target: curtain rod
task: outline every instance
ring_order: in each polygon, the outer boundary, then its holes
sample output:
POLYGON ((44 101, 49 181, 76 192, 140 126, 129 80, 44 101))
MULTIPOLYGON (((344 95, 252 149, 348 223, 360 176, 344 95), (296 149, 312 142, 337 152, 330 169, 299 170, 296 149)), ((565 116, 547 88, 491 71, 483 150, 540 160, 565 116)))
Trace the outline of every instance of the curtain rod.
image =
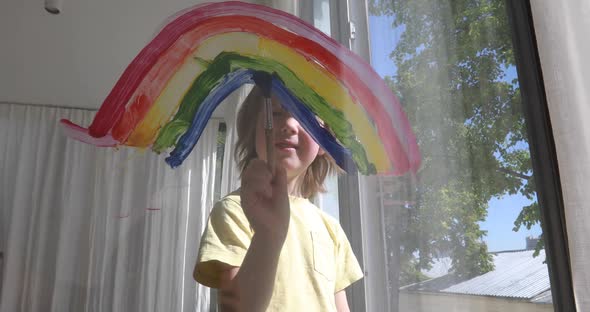
POLYGON ((29 103, 13 101, 0 101, 0 104, 5 104, 10 105, 14 104, 15 105, 29 106, 40 107, 52 108, 63 109, 74 109, 90 111, 97 111, 97 109, 89 108, 77 107, 69 106, 57 105, 47 104, 33 103, 29 103))
MULTIPOLYGON (((97 110, 98 109, 87 108, 77 107, 67 106, 63 106, 47 104, 30 103, 18 102, 0 101, 0 105, 20 105, 24 106, 41 107, 49 108, 62 109, 73 109, 89 111, 96 112, 97 110)), ((213 117, 213 116, 208 119, 213 120, 224 120, 224 118, 218 117, 213 117)))

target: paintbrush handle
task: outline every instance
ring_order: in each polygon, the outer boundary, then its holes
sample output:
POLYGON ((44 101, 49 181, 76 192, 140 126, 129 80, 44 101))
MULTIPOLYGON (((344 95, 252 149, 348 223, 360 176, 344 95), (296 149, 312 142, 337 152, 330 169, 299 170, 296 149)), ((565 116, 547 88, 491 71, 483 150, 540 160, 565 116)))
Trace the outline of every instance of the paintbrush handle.
POLYGON ((273 174, 274 174, 274 146, 273 123, 273 118, 272 103, 271 99, 268 95, 265 99, 265 133, 266 153, 266 157, 267 163, 273 174))

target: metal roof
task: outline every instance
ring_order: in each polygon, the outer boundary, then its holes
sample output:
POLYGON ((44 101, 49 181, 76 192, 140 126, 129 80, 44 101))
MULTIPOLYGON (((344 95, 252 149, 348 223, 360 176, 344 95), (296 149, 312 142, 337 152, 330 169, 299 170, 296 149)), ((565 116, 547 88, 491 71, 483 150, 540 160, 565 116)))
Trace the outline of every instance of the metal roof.
POLYGON ((545 258, 545 253, 543 249, 537 257, 533 257, 533 250, 527 250, 523 251, 503 252, 495 253, 493 262, 496 268, 492 271, 484 274, 440 290, 442 292, 460 294, 466 294, 530 299, 550 289, 550 284, 547 266, 544 262, 545 258))
POLYGON ((553 302, 552 299, 552 294, 551 290, 548 290, 538 295, 531 300, 531 302, 538 303, 550 304, 553 302))

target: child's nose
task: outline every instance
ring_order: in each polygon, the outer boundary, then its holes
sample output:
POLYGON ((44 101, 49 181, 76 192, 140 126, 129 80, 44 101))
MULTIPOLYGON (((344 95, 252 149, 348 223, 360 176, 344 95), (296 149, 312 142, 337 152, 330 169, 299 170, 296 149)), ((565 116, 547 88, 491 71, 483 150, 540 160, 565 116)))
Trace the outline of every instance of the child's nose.
POLYGON ((291 135, 296 134, 298 130, 299 124, 297 120, 291 116, 287 116, 282 123, 281 127, 281 131, 282 133, 291 135))

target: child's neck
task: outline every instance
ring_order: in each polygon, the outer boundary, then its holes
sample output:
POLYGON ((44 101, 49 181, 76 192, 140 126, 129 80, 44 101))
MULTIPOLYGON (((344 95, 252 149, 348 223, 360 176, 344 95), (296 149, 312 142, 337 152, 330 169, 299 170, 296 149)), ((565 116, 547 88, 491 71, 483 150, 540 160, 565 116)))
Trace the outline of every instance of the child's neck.
POLYGON ((299 197, 303 197, 301 193, 301 183, 302 178, 298 176, 289 180, 287 186, 290 197, 291 196, 299 197))

